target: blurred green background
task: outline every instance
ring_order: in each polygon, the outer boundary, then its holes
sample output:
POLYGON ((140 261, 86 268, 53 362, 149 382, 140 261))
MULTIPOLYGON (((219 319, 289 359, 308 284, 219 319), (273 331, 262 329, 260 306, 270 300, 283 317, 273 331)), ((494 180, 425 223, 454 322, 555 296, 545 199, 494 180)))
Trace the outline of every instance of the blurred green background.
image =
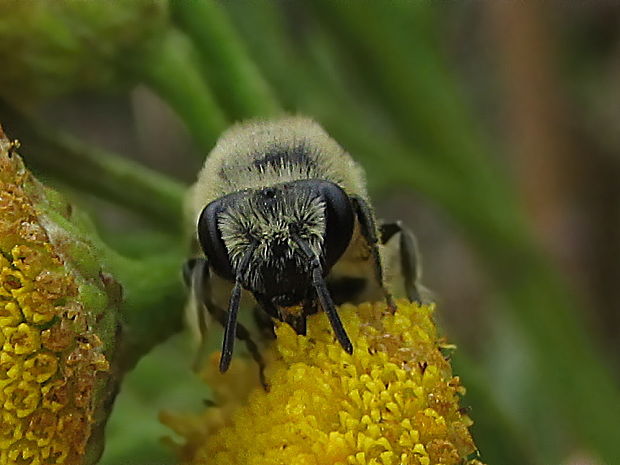
MULTIPOLYGON (((446 335, 459 346, 453 366, 469 390, 462 404, 471 407, 474 435, 484 460, 490 464, 614 465, 620 463, 620 285, 620 4, 613 2, 436 2, 417 0, 346 1, 238 0, 105 1, 0 0, 0 121, 9 136, 22 140, 22 156, 39 177, 58 187, 94 216, 105 240, 130 257, 155 257, 163 250, 178 249, 180 261, 188 238, 180 217, 182 196, 220 132, 237 119, 290 112, 312 115, 365 166, 379 218, 404 220, 418 235, 424 261, 424 283, 437 295, 439 321, 446 335)), ((171 336, 142 359, 124 383, 109 424, 107 446, 101 464, 174 464, 173 452, 159 440, 172 434, 156 420, 159 410, 198 411, 209 392, 190 371, 194 348, 187 332, 171 336)), ((181 318, 182 308, 169 308, 181 318)))

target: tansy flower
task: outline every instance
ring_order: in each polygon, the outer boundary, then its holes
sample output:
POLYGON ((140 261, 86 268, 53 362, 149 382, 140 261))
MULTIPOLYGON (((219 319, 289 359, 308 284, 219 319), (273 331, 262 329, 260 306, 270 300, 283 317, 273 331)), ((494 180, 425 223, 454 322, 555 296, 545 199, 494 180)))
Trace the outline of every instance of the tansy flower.
POLYGON ((178 448, 183 464, 244 465, 482 465, 475 457, 476 448, 468 429, 472 422, 459 407, 459 400, 464 391, 441 350, 446 347, 439 338, 432 317, 433 307, 416 305, 401 300, 394 315, 386 310, 384 303, 341 306, 340 314, 355 348, 352 355, 347 354, 334 339, 330 324, 323 312, 309 317, 307 337, 298 335, 286 324, 277 324, 277 338, 266 351, 268 392, 258 386, 255 366, 236 359, 230 372, 221 376, 216 369, 217 353, 205 373, 206 379, 213 389, 215 407, 209 405, 201 415, 190 417, 168 413, 161 415, 164 421, 185 438, 186 443, 178 448))
POLYGON ((120 289, 112 277, 101 272, 96 252, 89 242, 76 235, 78 223, 72 208, 55 193, 38 183, 27 170, 0 128, 0 464, 40 465, 93 463, 100 453, 101 441, 95 440, 102 430, 106 415, 101 409, 112 397, 115 390, 111 383, 110 364, 118 328, 117 311, 120 289))

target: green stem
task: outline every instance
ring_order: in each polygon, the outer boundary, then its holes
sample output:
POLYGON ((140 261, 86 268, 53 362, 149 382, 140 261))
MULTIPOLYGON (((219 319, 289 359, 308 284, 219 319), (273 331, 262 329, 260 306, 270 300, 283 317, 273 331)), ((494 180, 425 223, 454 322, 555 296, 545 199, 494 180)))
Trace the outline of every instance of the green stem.
POLYGON ((345 47, 348 56, 353 56, 356 68, 368 81, 370 86, 380 95, 392 114, 403 135, 421 149, 433 149, 427 156, 444 160, 446 169, 470 172, 472 160, 476 162, 476 168, 482 167, 487 172, 486 148, 478 136, 479 131, 469 123, 472 119, 464 110, 463 97, 429 44, 429 40, 418 32, 418 21, 414 15, 406 21, 401 21, 393 15, 402 15, 401 11, 370 2, 362 8, 347 2, 336 2, 328 0, 318 0, 312 3, 320 17, 345 47))
POLYGON ((475 409, 470 413, 474 423, 471 429, 476 444, 480 451, 485 463, 495 463, 505 465, 543 465, 544 461, 527 436, 521 432, 515 422, 502 408, 495 398, 488 378, 475 363, 459 350, 454 355, 452 359, 453 373, 462 375, 463 385, 467 388, 463 403, 474 405, 475 409))
POLYGON ((185 189, 183 185, 126 158, 82 142, 68 134, 50 129, 41 122, 29 117, 0 101, 0 113, 7 122, 6 129, 25 142, 22 151, 26 164, 44 177, 51 177, 79 190, 96 194, 117 204, 139 213, 147 220, 172 231, 180 231, 182 227, 182 203, 185 189))
POLYGON ((578 317, 577 304, 572 293, 567 292, 568 287, 549 266, 543 258, 535 254, 529 254, 515 263, 515 268, 508 273, 504 265, 498 264, 496 279, 501 280, 509 298, 521 315, 520 322, 527 330, 524 334, 535 349, 540 375, 545 382, 541 389, 560 401, 563 415, 570 420, 571 427, 579 434, 579 440, 599 454, 603 462, 613 463, 614 458, 620 457, 620 445, 617 440, 617 427, 620 416, 620 391, 617 377, 610 376, 599 346, 584 329, 588 325, 578 317))
POLYGON ((105 267, 123 286, 123 301, 121 312, 124 328, 121 350, 124 355, 123 364, 124 368, 129 369, 143 356, 155 346, 183 328, 183 307, 185 295, 181 281, 180 272, 183 261, 183 251, 172 244, 168 250, 150 259, 137 261, 128 259, 112 252, 107 252, 105 267))
POLYGON ((228 126, 228 122, 215 97, 207 85, 196 65, 196 53, 191 42, 176 30, 169 30, 167 35, 162 42, 161 48, 156 51, 139 71, 149 86, 177 112, 202 150, 209 152, 222 131, 228 126))
POLYGON ((170 6, 176 20, 186 33, 190 36, 201 55, 207 76, 233 118, 238 119, 259 116, 270 116, 281 112, 280 106, 273 92, 248 54, 243 43, 236 33, 226 13, 217 2, 209 0, 170 0, 170 6))

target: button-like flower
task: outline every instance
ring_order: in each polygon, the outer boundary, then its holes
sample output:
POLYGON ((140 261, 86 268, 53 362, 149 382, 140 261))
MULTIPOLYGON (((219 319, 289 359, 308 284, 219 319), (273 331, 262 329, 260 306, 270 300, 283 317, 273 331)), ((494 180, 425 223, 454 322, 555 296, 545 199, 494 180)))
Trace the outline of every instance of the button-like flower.
POLYGON ((113 281, 94 266, 97 250, 78 234, 71 207, 56 194, 39 184, 29 173, 0 129, 0 464, 81 464, 95 456, 89 442, 95 430, 101 428, 105 417, 98 410, 114 391, 110 383, 110 362, 118 327, 116 301, 112 296, 113 281))
POLYGON ((472 422, 459 407, 459 400, 464 391, 441 350, 446 347, 438 337, 432 318, 433 307, 399 301, 397 311, 392 315, 383 304, 344 305, 339 311, 355 349, 352 355, 347 354, 334 339, 330 325, 324 313, 309 317, 307 337, 298 335, 287 325, 281 324, 276 328, 277 339, 266 351, 268 392, 258 386, 255 366, 236 360, 229 374, 218 374, 214 364, 206 370, 206 379, 213 388, 215 405, 194 418, 164 414, 162 420, 186 438, 186 444, 179 448, 183 463, 225 465, 337 465, 482 465, 475 457, 476 448, 468 429, 472 422))

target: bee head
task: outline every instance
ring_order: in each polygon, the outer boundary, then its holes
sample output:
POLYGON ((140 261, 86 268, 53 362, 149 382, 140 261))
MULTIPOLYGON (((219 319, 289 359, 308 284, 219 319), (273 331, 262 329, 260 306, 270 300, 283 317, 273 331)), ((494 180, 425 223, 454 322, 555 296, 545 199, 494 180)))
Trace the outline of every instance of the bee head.
POLYGON ((303 180, 280 184, 264 188, 237 192, 216 200, 203 209, 198 222, 198 237, 203 250, 215 272, 223 278, 233 281, 239 281, 244 288, 269 298, 277 305, 285 306, 297 304, 313 295, 313 257, 319 260, 324 277, 347 248, 351 239, 354 225, 354 213, 348 196, 340 187, 331 182, 319 180, 303 180), (247 253, 251 253, 251 258, 243 260, 247 253))

